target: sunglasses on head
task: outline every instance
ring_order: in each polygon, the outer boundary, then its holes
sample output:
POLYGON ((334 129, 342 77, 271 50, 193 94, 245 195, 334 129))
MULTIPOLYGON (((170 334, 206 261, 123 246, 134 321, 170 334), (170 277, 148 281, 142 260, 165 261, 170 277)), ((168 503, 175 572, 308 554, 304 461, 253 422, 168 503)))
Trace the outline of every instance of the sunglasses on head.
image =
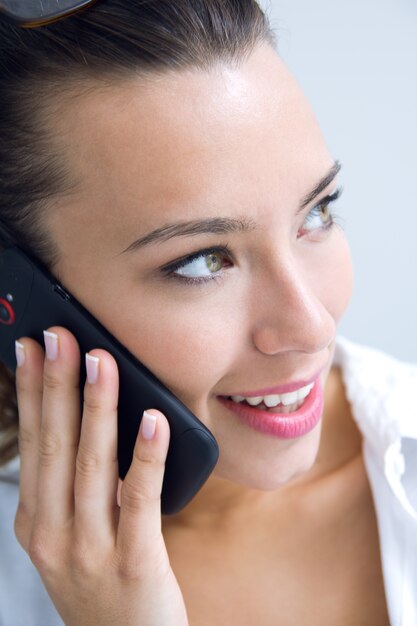
POLYGON ((59 20, 93 4, 97 0, 0 0, 0 14, 4 15, 14 23, 25 28, 34 28, 40 26, 46 25, 59 20))

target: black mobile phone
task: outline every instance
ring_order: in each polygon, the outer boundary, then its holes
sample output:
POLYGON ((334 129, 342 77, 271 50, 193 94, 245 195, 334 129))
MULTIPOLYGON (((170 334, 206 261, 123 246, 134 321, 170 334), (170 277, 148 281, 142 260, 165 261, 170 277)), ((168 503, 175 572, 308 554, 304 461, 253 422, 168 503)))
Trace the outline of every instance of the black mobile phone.
MULTIPOLYGON (((95 348, 102 348, 112 354, 118 365, 119 377, 118 428, 118 452, 119 474, 123 480, 130 466, 141 417, 145 409, 155 408, 166 414, 170 427, 170 441, 165 470, 162 493, 162 514, 172 514, 178 512, 188 503, 202 486, 212 471, 217 461, 219 452, 215 438, 196 416, 114 337, 33 257, 17 247, 9 247, 0 256, 0 359, 12 370, 16 369, 15 340, 24 336, 31 337, 43 345, 43 331, 51 326, 63 326, 73 333, 79 344, 81 354, 95 348)), ((80 407, 82 403, 83 390, 86 376, 84 359, 81 359, 80 388, 80 407)))

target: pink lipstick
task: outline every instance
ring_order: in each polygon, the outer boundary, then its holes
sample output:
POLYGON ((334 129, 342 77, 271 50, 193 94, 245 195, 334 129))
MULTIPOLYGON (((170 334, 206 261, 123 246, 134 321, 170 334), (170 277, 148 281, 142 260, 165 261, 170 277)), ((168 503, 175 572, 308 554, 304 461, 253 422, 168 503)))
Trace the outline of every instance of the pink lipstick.
POLYGON ((314 386, 300 407, 295 411, 291 413, 274 413, 272 409, 267 411, 253 407, 245 403, 237 403, 230 399, 223 396, 218 396, 218 400, 242 422, 256 431, 283 439, 290 439, 300 437, 311 431, 318 423, 322 415, 324 403, 323 398, 323 392, 320 377, 316 378, 314 386))

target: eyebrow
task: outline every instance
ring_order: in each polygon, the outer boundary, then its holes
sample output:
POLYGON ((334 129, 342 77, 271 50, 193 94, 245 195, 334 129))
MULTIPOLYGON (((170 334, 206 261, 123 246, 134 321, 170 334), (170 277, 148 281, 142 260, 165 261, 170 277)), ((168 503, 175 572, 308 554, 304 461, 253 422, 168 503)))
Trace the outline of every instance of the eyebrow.
MULTIPOLYGON (((182 236, 193 236, 203 234, 223 234, 249 232, 254 230, 259 227, 254 220, 246 218, 208 218, 201 220, 193 220, 171 223, 158 228, 134 241, 124 250, 120 254, 134 251, 154 243, 167 241, 175 237, 182 236)), ((341 165, 339 161, 335 161, 329 171, 307 195, 303 199, 297 214, 315 199, 330 183, 337 175, 341 169, 341 165)))
POLYGON ((132 251, 156 242, 165 241, 178 236, 192 236, 202 234, 221 234, 241 232, 248 232, 255 229, 257 226, 253 220, 244 219, 218 218, 207 218, 202 220, 198 220, 184 221, 163 226, 151 232, 130 244, 121 254, 132 251))
POLYGON ((335 161, 333 165, 330 169, 328 173, 321 179, 311 192, 306 195, 302 201, 300 207, 299 212, 303 209, 309 204, 330 184, 340 171, 342 166, 339 161, 335 161))

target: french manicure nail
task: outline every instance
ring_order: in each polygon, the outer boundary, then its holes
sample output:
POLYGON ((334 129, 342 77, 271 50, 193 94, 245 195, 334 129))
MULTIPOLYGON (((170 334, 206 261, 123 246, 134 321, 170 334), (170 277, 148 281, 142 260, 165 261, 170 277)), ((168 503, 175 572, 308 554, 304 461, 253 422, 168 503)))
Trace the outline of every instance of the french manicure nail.
POLYGON ((46 353, 48 359, 53 361, 57 359, 58 353, 58 336, 54 333, 43 330, 46 353))
POLYGON ((16 356, 17 366, 19 367, 23 366, 23 365, 25 361, 25 352, 24 345, 18 341, 16 339, 15 344, 16 356))
POLYGON ((93 384, 97 382, 98 378, 99 358, 91 355, 87 353, 86 356, 86 363, 87 379, 88 383, 93 384))
POLYGON ((156 424, 157 418, 153 415, 144 410, 142 421, 142 434, 143 438, 147 440, 151 440, 154 436, 156 428, 156 424))

